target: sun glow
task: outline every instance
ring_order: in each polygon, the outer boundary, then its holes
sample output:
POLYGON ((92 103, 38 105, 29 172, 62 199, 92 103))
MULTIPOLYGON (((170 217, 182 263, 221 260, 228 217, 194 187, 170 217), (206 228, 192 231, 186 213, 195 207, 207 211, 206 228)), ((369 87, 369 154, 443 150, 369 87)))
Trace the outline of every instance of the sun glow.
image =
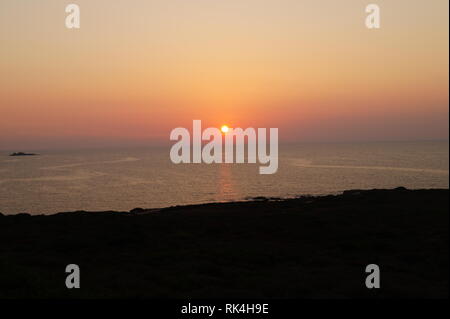
POLYGON ((222 133, 227 133, 229 131, 229 127, 227 125, 223 125, 221 128, 222 133))

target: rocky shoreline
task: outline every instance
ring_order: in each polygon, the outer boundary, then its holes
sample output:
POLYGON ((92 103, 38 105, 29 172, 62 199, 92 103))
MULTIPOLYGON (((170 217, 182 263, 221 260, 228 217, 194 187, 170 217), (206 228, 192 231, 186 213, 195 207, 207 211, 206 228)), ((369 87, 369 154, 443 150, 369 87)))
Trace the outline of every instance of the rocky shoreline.
POLYGON ((148 209, 135 209, 129 212, 74 212, 33 216, 26 214, 0 216, 0 298, 219 298, 393 298, 448 298, 449 237, 448 189, 412 190, 399 188, 391 190, 363 190, 347 191, 340 195, 295 198, 286 200, 261 198, 251 201, 170 207, 156 210, 148 209), (68 290, 64 285, 66 265, 74 263, 80 266, 82 275, 82 289, 68 290), (365 267, 369 264, 378 264, 381 270, 382 289, 370 290, 365 287, 365 267))

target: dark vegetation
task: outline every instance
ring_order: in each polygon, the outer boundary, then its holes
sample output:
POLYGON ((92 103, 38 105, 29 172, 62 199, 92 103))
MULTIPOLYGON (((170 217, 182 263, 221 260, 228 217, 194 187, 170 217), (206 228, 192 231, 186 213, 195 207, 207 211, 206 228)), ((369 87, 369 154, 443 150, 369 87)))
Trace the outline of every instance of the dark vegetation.
POLYGON ((113 212, 82 212, 64 213, 48 216, 31 216, 24 214, 9 216, 0 215, 0 298, 108 298, 112 297, 151 298, 214 298, 218 297, 289 298, 344 298, 437 297, 448 298, 449 252, 448 190, 408 190, 400 188, 395 190, 350 191, 338 196, 308 197, 285 200, 271 200, 259 198, 255 201, 175 207, 158 210, 136 209, 129 213, 113 212), (381 267, 381 289, 371 291, 365 287, 365 266, 373 262, 381 267), (81 267, 81 289, 68 290, 65 286, 65 266, 72 262, 81 267))

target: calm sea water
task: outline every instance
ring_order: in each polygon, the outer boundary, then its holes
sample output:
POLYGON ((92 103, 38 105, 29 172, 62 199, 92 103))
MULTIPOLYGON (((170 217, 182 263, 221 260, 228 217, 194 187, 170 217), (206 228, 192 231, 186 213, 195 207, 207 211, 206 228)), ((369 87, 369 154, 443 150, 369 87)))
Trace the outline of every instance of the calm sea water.
POLYGON ((174 165, 169 158, 169 148, 157 148, 125 150, 54 151, 42 152, 40 156, 28 157, 9 157, 7 152, 0 152, 0 211, 7 214, 24 212, 49 214, 63 211, 86 210, 92 211, 113 210, 129 210, 136 207, 153 208, 185 204, 240 200, 258 196, 291 197, 308 194, 333 194, 349 189, 391 188, 399 186, 411 188, 449 188, 449 142, 421 142, 417 143, 314 144, 280 145, 278 173, 271 175, 259 175, 258 170, 259 164, 186 164, 174 165))

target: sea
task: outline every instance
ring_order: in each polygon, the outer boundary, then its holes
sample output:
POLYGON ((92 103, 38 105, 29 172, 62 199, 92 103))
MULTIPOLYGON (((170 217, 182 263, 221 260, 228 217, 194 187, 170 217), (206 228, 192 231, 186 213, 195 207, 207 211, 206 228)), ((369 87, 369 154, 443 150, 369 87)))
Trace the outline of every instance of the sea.
MULTIPOLYGON (((412 189, 449 188, 449 141, 428 141, 424 142, 319 143, 287 144, 280 145, 278 171, 271 175, 259 175, 260 164, 173 164, 169 158, 170 146, 164 147, 75 150, 38 150, 39 155, 14 157, 8 155, 13 151, 0 151, 0 212, 4 214, 28 213, 34 215, 73 211, 128 211, 134 208, 158 208, 171 206, 215 202, 242 201, 257 197, 290 198, 306 195, 338 194, 349 189, 393 188, 401 186, 412 189)), ((30 152, 34 150, 13 150, 30 152)))

